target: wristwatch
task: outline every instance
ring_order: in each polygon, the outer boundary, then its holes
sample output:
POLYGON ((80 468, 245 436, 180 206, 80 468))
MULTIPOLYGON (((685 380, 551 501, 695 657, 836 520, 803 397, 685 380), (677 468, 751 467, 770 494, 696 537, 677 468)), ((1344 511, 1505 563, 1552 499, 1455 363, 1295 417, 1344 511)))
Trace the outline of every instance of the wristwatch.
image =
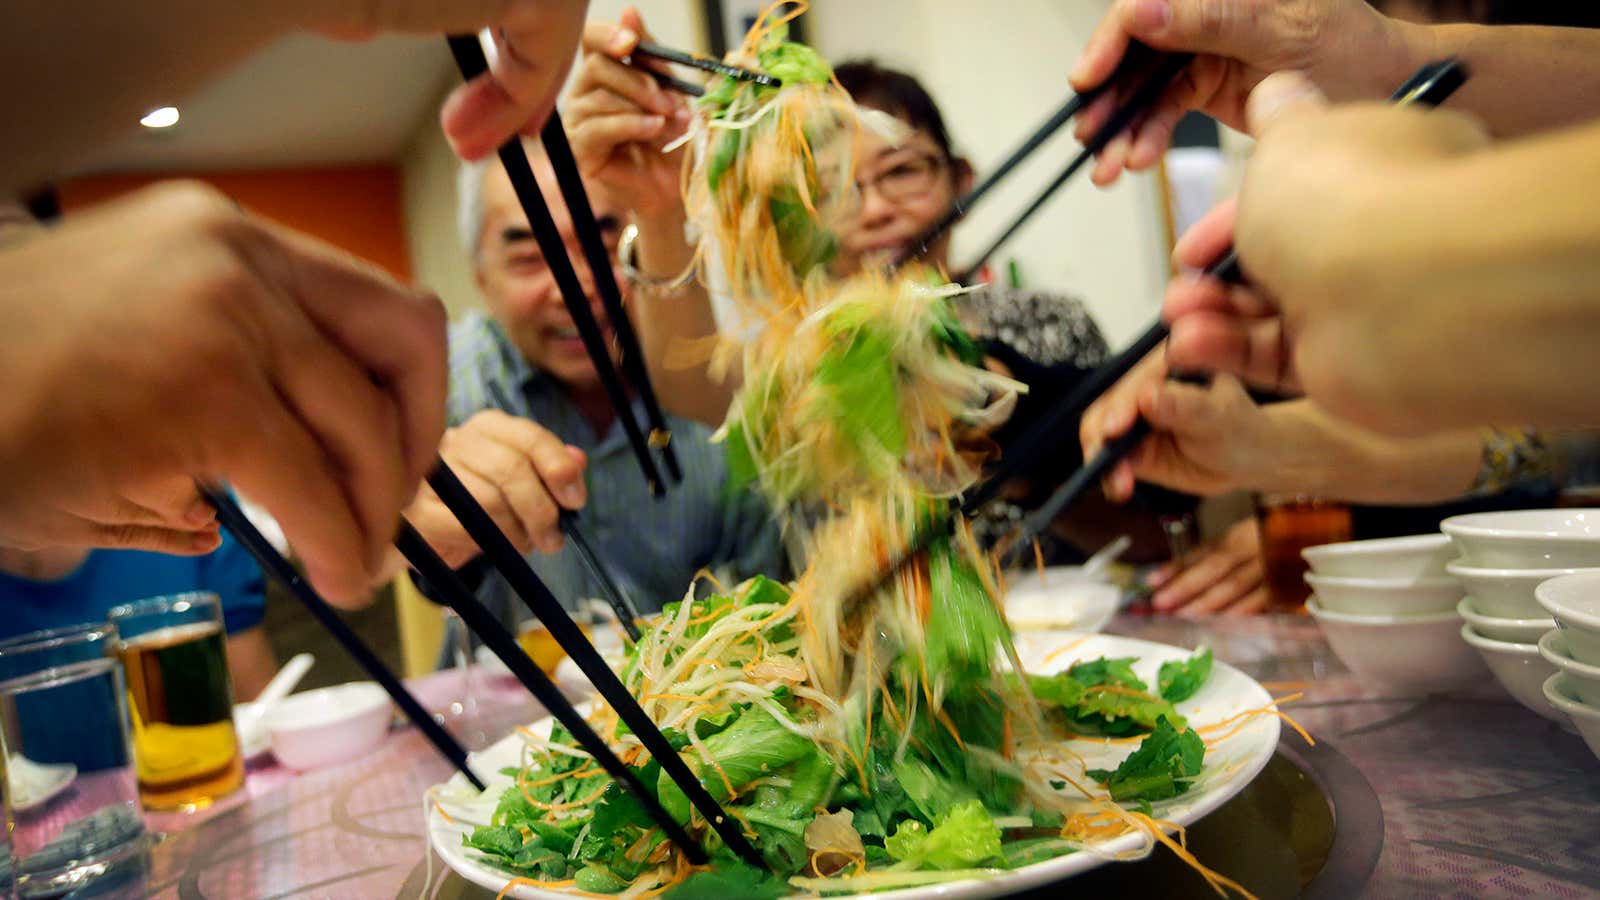
POLYGON ((637 225, 629 224, 623 230, 617 250, 618 263, 624 276, 632 283, 643 288, 659 291, 671 291, 681 289, 692 279, 692 272, 680 277, 656 277, 645 274, 636 267, 636 247, 639 231, 637 225))

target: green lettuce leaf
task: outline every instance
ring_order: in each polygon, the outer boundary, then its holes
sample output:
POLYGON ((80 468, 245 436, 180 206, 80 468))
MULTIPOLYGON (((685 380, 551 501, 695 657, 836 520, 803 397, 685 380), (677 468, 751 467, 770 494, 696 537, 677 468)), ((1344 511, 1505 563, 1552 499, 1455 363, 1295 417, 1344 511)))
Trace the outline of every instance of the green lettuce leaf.
POLYGON ((1115 685, 1143 692, 1149 688, 1132 670, 1132 664, 1137 661, 1133 656, 1125 658, 1102 658, 1073 665, 1068 671, 1069 676, 1085 687, 1104 685, 1115 685))
POLYGON ((918 820, 906 820, 883 843, 890 856, 902 862, 914 863, 916 867, 948 870, 970 868, 1001 858, 1001 831, 979 801, 971 800, 956 805, 938 819, 930 831, 918 820))
POLYGON ((1165 700, 1175 703, 1191 698, 1203 685, 1210 673, 1213 661, 1212 651, 1207 647, 1188 659, 1165 662, 1160 667, 1158 675, 1158 691, 1165 700))
POLYGON ((1087 774, 1108 786, 1113 799, 1119 802, 1136 801, 1159 801, 1178 796, 1188 790, 1192 780, 1200 774, 1204 757, 1204 742, 1193 730, 1178 730, 1165 716, 1156 723, 1155 730, 1142 741, 1138 749, 1123 761, 1115 771, 1091 770, 1087 774))

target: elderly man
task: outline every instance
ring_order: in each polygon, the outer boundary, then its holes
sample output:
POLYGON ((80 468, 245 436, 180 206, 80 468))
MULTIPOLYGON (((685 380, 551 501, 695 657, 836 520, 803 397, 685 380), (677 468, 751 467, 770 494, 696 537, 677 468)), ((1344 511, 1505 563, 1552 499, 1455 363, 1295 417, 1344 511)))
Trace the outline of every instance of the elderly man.
MULTIPOLYGON (((721 447, 710 444, 707 427, 682 419, 668 418, 685 478, 660 499, 653 499, 503 168, 495 163, 464 166, 460 183, 460 227, 489 311, 458 320, 450 332, 451 384, 448 411, 450 424, 440 452, 522 552, 557 596, 568 606, 600 594, 574 551, 565 547, 556 522, 558 508, 582 509, 585 528, 622 589, 642 612, 682 597, 698 570, 723 569, 734 579, 760 573, 781 576, 785 567, 777 525, 758 495, 728 489, 721 447)), ((509 625, 526 615, 503 578, 486 570, 477 548, 432 493, 425 489, 407 514, 450 565, 464 568, 469 581, 481 579, 479 597, 509 625)), ((621 207, 601 184, 590 185, 590 196, 604 239, 614 252, 622 230, 621 207)), ((593 285, 565 207, 553 202, 552 211, 585 288, 593 285)), ((533 168, 549 198, 559 198, 550 163, 536 143, 528 145, 533 168)), ((594 312, 609 336, 610 326, 596 301, 594 312)), ((636 399, 633 415, 643 418, 636 399)))

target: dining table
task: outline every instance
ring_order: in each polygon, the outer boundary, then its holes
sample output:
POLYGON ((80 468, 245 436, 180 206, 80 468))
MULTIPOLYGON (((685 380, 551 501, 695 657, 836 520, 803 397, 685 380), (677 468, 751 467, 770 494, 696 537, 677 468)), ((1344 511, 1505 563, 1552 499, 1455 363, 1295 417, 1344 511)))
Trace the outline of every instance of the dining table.
MULTIPOLYGON (((1421 692, 1360 680, 1341 664, 1313 620, 1301 614, 1191 619, 1123 613, 1112 620, 1106 632, 1186 647, 1210 646, 1217 657, 1259 680, 1314 743, 1286 724, 1272 762, 1236 797, 1188 829, 1188 846, 1203 863, 1238 881, 1258 897, 1401 898, 1600 898, 1600 764, 1580 738, 1517 704, 1485 673, 1482 684, 1444 693, 1421 692)), ((208 809, 192 814, 146 814, 155 838, 136 895, 160 898, 489 898, 495 895, 462 879, 429 849, 425 836, 425 791, 453 772, 414 728, 396 726, 377 750, 343 765, 295 774, 266 757, 250 761, 244 789, 208 809)), ((1071 880, 1073 894, 1098 897, 1103 889, 1141 897, 1203 897, 1210 889, 1167 850, 1159 848, 1145 861, 1108 863, 1071 880)), ((451 724, 477 747, 543 715, 540 708, 515 682, 479 670, 475 714, 451 724)), ((459 689, 460 671, 450 670, 412 682, 419 695, 446 696, 459 689)), ((1063 896, 1064 886, 1055 884, 1028 896, 1063 896)))

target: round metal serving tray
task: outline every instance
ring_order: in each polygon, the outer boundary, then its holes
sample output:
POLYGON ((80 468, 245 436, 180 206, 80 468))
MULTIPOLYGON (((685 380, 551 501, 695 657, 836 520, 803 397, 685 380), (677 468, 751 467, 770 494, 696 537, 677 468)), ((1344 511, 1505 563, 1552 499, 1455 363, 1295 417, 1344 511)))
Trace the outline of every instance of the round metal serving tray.
MULTIPOLYGON (((1263 900, 1278 898, 1342 898, 1355 896, 1370 877, 1381 853, 1384 826, 1381 808, 1372 786, 1342 754, 1325 742, 1307 748, 1296 735, 1288 734, 1262 773, 1236 797, 1188 829, 1188 847, 1203 864, 1237 882, 1263 900)), ((1195 898, 1215 895, 1198 873, 1168 850, 1159 847, 1149 858, 1138 862, 1104 866, 1066 881, 1017 896, 1033 898, 1072 896, 1125 896, 1145 898, 1195 898)))

